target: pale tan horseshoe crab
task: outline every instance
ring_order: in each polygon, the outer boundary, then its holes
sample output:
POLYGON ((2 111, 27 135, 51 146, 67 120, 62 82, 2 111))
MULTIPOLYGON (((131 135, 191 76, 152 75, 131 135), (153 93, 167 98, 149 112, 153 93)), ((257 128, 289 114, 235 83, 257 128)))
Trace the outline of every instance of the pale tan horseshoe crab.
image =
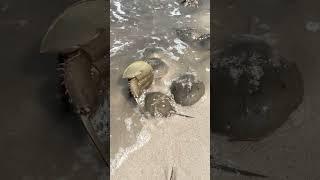
POLYGON ((151 65, 144 61, 138 60, 140 61, 136 61, 129 65, 125 70, 123 74, 123 78, 127 78, 129 82, 129 89, 134 98, 139 98, 144 90, 150 87, 153 81, 154 76, 153 73, 153 69, 151 65))

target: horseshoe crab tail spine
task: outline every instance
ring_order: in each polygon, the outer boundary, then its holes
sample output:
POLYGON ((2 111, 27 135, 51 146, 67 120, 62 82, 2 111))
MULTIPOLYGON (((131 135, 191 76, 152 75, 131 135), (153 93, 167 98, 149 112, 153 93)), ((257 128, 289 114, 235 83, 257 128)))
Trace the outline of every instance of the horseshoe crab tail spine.
POLYGON ((107 159, 105 151, 106 152, 107 152, 99 140, 96 134, 95 135, 95 130, 93 129, 91 121, 88 120, 87 117, 81 117, 81 119, 85 128, 87 131, 90 138, 95 146, 97 150, 97 151, 105 163, 107 167, 109 167, 109 163, 107 159))
POLYGON ((189 118, 196 118, 191 116, 178 113, 173 113, 176 115, 189 118))
POLYGON ((261 174, 259 174, 255 173, 244 170, 242 170, 235 168, 227 166, 221 164, 215 163, 214 168, 217 169, 228 172, 238 174, 245 176, 252 177, 266 178, 269 177, 261 174))

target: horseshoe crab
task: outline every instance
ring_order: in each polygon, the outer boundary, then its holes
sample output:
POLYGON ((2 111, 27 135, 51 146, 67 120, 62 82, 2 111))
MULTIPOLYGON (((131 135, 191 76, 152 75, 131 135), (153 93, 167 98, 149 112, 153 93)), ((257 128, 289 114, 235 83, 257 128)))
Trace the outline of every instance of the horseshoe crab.
POLYGON ((106 132, 108 128, 108 123, 106 117, 107 110, 104 102, 108 100, 107 77, 109 68, 106 58, 106 54, 109 50, 105 27, 104 10, 105 2, 102 0, 94 1, 83 1, 76 3, 67 9, 52 23, 44 37, 41 44, 40 53, 53 53, 58 55, 58 76, 62 77, 62 88, 67 97, 66 97, 79 116, 89 135, 106 164, 108 165, 107 155, 109 150, 106 145, 108 137, 105 133, 100 133, 101 131, 106 132))
POLYGON ((181 1, 181 3, 182 4, 187 7, 198 7, 199 5, 199 0, 185 0, 181 1))
POLYGON ((157 58, 161 59, 164 58, 164 54, 162 49, 158 48, 146 48, 143 53, 143 56, 146 58, 157 58))
POLYGON ((203 49, 210 49, 210 34, 208 33, 203 32, 194 28, 186 27, 188 28, 177 29, 176 32, 177 35, 180 39, 193 47, 203 49))
POLYGON ((270 45, 263 40, 256 36, 242 35, 232 40, 229 47, 228 46, 216 55, 214 60, 212 78, 215 91, 215 97, 213 100, 213 132, 226 135, 236 140, 253 140, 261 138, 272 132, 283 124, 287 120, 289 115, 295 110, 302 101, 303 95, 303 83, 301 75, 295 63, 291 62, 276 54, 270 45))
POLYGON ((173 114, 185 117, 192 118, 194 118, 193 117, 177 113, 170 101, 171 101, 170 97, 160 92, 152 92, 147 94, 146 94, 144 106, 146 112, 148 112, 151 116, 156 117, 168 117, 172 115, 173 114))
POLYGON ((167 64, 160 59, 158 58, 149 58, 145 60, 148 64, 152 66, 154 74, 154 78, 158 79, 164 76, 168 73, 169 68, 167 64))
POLYGON ((204 95, 205 91, 205 86, 203 82, 198 80, 196 80, 195 76, 191 74, 184 74, 172 82, 170 89, 172 94, 173 94, 175 102, 183 106, 190 106, 194 104, 199 101, 202 96, 204 95))
POLYGON ((140 97, 143 91, 144 90, 148 88, 152 84, 154 75, 153 74, 153 70, 152 66, 144 61, 135 61, 126 68, 123 74, 123 78, 127 78, 129 81, 129 89, 132 95, 136 98, 140 97))

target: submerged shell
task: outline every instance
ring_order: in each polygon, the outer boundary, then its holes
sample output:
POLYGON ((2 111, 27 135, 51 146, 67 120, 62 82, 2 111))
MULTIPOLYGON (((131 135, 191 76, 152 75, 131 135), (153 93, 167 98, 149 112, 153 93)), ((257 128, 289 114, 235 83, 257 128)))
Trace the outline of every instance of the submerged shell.
POLYGON ((253 139, 260 138, 272 132, 283 124, 288 118, 288 117, 297 107, 301 103, 303 95, 303 84, 301 75, 295 64, 284 59, 274 54, 272 49, 267 43, 256 37, 251 38, 245 36, 241 36, 228 47, 216 55, 213 67, 212 80, 215 94, 213 100, 213 132, 220 133, 238 139, 253 139))
POLYGON ((135 78, 140 79, 140 78, 145 76, 151 73, 152 73, 153 69, 151 65, 150 65, 144 61, 135 61, 126 68, 123 74, 123 78, 130 78, 128 79, 135 78))
POLYGON ((152 66, 155 79, 156 78, 160 78, 164 76, 168 73, 169 68, 167 64, 160 59, 158 58, 148 58, 150 59, 146 59, 146 62, 152 66))
POLYGON ((204 33, 203 33, 200 31, 196 29, 192 28, 184 28, 182 29, 177 29, 176 32, 178 37, 183 41, 187 43, 189 43, 199 39, 204 33))
POLYGON ((182 4, 187 7, 198 7, 199 5, 199 0, 182 0, 181 3, 182 4))
POLYGON ((190 27, 176 30, 177 35, 181 40, 195 48, 202 49, 210 49, 210 34, 208 33, 206 33, 194 28, 188 28, 190 27))
POLYGON ((170 102, 170 97, 162 93, 158 92, 154 92, 146 94, 145 101, 145 111, 149 113, 154 117, 157 116, 163 117, 167 117, 171 115, 173 113, 175 113, 175 111, 173 107, 170 102))
POLYGON ((165 56, 165 54, 162 49, 158 48, 146 48, 143 53, 144 58, 156 58, 163 59, 165 56))
POLYGON ((173 81, 171 86, 170 88, 172 93, 174 97, 175 102, 183 106, 189 106, 194 104, 199 101, 202 96, 204 95, 205 91, 205 86, 203 82, 201 81, 196 80, 194 75, 190 74, 185 74, 181 76, 178 79, 173 81))

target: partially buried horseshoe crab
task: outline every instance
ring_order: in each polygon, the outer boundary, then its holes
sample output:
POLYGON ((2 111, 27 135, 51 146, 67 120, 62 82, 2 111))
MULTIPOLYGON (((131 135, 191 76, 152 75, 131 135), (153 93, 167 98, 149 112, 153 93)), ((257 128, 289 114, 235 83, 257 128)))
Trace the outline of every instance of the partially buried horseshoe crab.
POLYGON ((43 53, 51 53, 58 54, 59 62, 58 68, 59 74, 62 78, 62 86, 71 104, 75 109, 94 144, 102 157, 108 166, 107 154, 109 150, 106 144, 108 140, 107 134, 108 124, 106 117, 107 109, 105 101, 108 101, 107 77, 109 68, 106 58, 106 54, 109 49, 105 27, 105 14, 104 10, 105 2, 102 0, 94 1, 82 1, 73 5, 65 10, 51 25, 42 42, 40 52, 43 53))

